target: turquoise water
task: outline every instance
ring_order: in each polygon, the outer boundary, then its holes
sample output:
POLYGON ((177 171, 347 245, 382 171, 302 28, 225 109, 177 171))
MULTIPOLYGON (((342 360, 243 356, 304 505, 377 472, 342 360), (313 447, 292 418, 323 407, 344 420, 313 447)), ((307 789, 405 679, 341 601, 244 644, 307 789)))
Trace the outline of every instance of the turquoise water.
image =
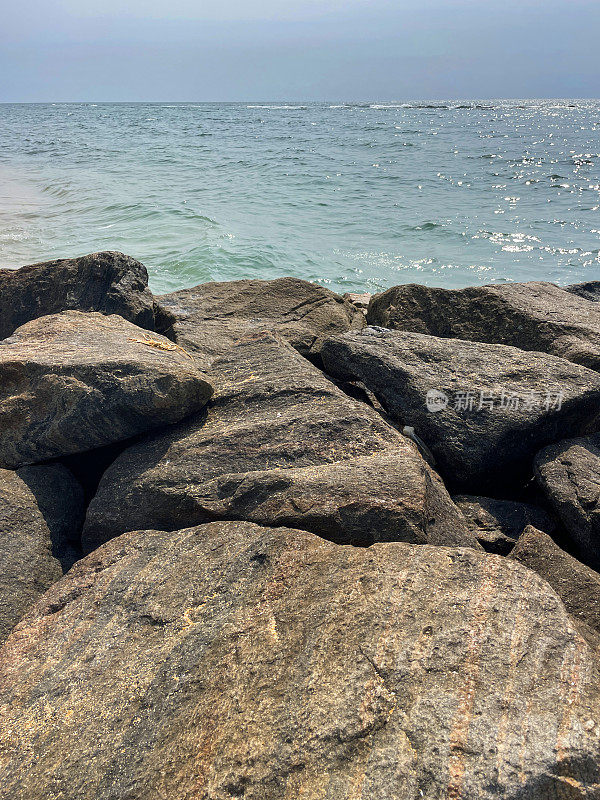
POLYGON ((411 281, 451 287, 510 280, 548 279, 562 284, 600 278, 600 101, 491 101, 478 103, 399 104, 310 104, 288 103, 192 104, 62 104, 0 105, 0 266, 12 266, 103 249, 118 249, 136 257, 148 266, 153 290, 163 292, 209 280, 293 275, 324 283, 336 290, 376 290, 411 281))

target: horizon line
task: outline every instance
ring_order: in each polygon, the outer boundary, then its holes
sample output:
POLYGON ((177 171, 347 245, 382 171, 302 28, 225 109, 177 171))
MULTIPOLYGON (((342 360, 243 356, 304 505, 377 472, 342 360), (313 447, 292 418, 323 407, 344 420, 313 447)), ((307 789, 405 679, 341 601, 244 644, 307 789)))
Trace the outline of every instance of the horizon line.
POLYGON ((0 105, 24 105, 47 104, 65 105, 72 104, 159 104, 170 103, 180 105, 193 104, 235 104, 250 103, 254 104, 263 103, 289 103, 302 104, 306 103, 325 104, 329 103, 352 104, 371 104, 375 103, 404 104, 415 104, 451 102, 499 102, 522 101, 579 101, 583 100, 600 101, 600 97, 586 96, 570 96, 558 97, 552 96, 519 97, 445 97, 423 98, 411 100, 399 99, 364 98, 358 99, 305 99, 287 98, 263 99, 213 100, 173 100, 169 99, 153 100, 106 100, 90 99, 68 100, 0 100, 0 105))

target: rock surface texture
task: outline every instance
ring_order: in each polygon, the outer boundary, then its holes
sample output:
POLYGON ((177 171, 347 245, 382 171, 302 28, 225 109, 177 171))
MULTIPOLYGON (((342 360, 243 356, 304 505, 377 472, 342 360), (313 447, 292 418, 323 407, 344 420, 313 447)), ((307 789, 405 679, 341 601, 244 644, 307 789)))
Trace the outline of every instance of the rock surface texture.
POLYGON ((582 283, 570 285, 564 288, 570 292, 589 301, 600 302, 600 281, 590 281, 582 283))
POLYGON ((329 373, 345 380, 360 380, 377 396, 389 414, 403 425, 412 426, 434 455, 443 478, 465 488, 494 489, 528 479, 534 454, 545 445, 564 437, 600 429, 600 377, 596 372, 547 354, 527 352, 514 348, 377 328, 367 328, 361 332, 344 334, 325 341, 322 350, 323 363, 329 373), (446 403, 428 410, 429 391, 446 403))
POLYGON ((508 345, 529 351, 540 351, 559 356, 594 369, 600 369, 600 306, 590 304, 588 299, 546 282, 531 282, 494 285, 456 290, 433 288, 412 284, 394 287, 374 297, 370 303, 367 317, 369 324, 445 337, 508 345))
POLYGON ((28 322, 0 344, 0 466, 13 467, 88 450, 125 439, 156 427, 173 423, 202 408, 210 397, 211 388, 192 357, 162 337, 148 333, 117 316, 69 311, 28 322))
POLYGON ((45 590, 70 568, 78 556, 75 546, 79 538, 84 511, 82 490, 70 473, 60 465, 25 467, 17 471, 0 470, 0 642, 4 641, 9 632, 45 590))
POLYGON ((117 314, 143 328, 154 330, 154 299, 148 287, 148 276, 146 268, 135 259, 117 252, 100 252, 77 258, 52 261, 26 266, 16 270, 10 269, 0 269, 0 339, 8 337, 19 327, 33 319, 67 310, 94 311, 110 314, 117 314))
POLYGON ((324 339, 335 334, 364 326, 364 315, 349 302, 326 288, 295 278, 281 278, 272 281, 246 280, 218 283, 208 283, 160 297, 160 305, 175 317, 176 322, 168 331, 169 335, 208 363, 226 352, 236 340, 248 333, 258 330, 270 330, 278 333, 305 356, 316 356, 324 339))
POLYGON ((83 535, 83 546, 86 552, 122 532, 145 528, 171 530, 216 519, 247 519, 264 524, 287 525, 308 530, 338 542, 362 544, 391 540, 479 546, 437 475, 429 468, 413 445, 366 405, 348 397, 283 340, 270 333, 259 333, 242 338, 228 354, 214 363, 210 378, 217 390, 207 412, 128 448, 108 469, 89 508, 83 535))
POLYGON ((597 653, 579 634, 554 592, 533 572, 510 560, 473 551, 393 543, 364 548, 340 547, 303 532, 233 523, 215 523, 166 535, 154 532, 125 534, 83 560, 43 598, 13 632, 0 654, 0 797, 4 800, 145 800, 150 797, 177 800, 323 800, 498 800, 589 799, 600 792, 600 688, 597 653))
MULTIPOLYGON (((509 556, 538 573, 556 592, 575 621, 581 623, 594 631, 596 635, 600 634, 600 575, 558 547, 549 535, 538 530, 532 526, 528 526, 509 556)), ((587 631, 582 629, 583 633, 587 635, 587 631)))
POLYGON ((600 433, 592 436, 558 442, 540 452, 536 459, 535 466, 536 476, 539 484, 558 514, 583 558, 596 568, 600 568, 600 433))
POLYGON ((452 498, 463 514, 472 532, 487 551, 505 555, 509 553, 527 526, 530 525, 551 534, 556 528, 556 524, 543 508, 531 504, 478 496, 459 495, 452 498))

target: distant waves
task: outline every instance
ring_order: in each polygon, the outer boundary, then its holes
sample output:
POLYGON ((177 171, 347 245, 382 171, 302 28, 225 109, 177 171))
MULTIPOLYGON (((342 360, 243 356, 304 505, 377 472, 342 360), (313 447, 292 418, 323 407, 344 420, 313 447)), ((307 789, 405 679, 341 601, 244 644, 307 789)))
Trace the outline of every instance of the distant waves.
POLYGON ((159 293, 209 280, 292 275, 320 282, 337 290, 377 291, 397 283, 414 282, 453 287, 516 280, 544 279, 564 284, 600 278, 600 103, 596 101, 552 100, 474 100, 425 102, 378 101, 313 103, 294 101, 210 104, 67 104, 3 105, 0 110, 0 266, 10 266, 106 249, 126 251, 149 266, 152 288, 159 293))

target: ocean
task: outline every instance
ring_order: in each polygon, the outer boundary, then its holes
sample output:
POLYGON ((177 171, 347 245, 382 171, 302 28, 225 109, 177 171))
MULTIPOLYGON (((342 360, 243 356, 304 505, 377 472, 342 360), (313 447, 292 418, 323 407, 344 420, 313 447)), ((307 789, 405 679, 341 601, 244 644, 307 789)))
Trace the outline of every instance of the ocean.
POLYGON ((585 100, 503 101, 417 103, 272 103, 0 104, 0 268, 107 249, 123 251, 141 260, 149 268, 152 290, 161 293, 207 281, 292 275, 321 283, 337 291, 376 291, 407 281, 449 287, 520 280, 548 280, 561 284, 600 278, 600 101, 585 100))

